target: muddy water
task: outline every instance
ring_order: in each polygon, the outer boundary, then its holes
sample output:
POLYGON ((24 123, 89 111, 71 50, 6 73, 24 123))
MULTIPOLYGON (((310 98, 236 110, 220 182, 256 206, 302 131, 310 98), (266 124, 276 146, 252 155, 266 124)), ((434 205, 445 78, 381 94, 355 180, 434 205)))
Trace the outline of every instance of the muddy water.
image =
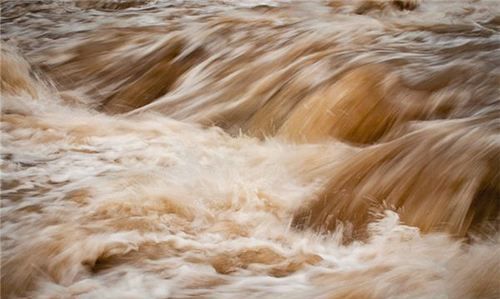
POLYGON ((203 1, 125 0, 47 1, 2 0, 1 23, 2 42, 1 79, 2 106, 1 289, 4 298, 494 298, 500 296, 500 228, 500 7, 496 1, 353 1, 203 1))

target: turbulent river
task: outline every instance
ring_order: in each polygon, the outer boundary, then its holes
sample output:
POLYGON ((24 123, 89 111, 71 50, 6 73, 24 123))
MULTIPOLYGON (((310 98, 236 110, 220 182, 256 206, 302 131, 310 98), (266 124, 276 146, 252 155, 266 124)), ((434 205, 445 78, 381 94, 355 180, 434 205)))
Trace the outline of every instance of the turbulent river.
POLYGON ((1 298, 321 298, 329 299, 446 298, 500 298, 500 1, 365 0, 325 1, 51 0, 1 0, 1 298))

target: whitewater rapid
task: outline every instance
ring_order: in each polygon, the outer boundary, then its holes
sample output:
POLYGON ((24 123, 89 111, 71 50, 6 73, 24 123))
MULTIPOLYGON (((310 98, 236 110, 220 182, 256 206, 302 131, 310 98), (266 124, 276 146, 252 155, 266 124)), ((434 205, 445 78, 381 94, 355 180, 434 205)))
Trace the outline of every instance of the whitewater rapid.
POLYGON ((1 11, 1 294, 5 298, 500 298, 500 83, 500 7, 497 1, 422 1, 410 0, 296 1, 42 0, 2 0, 1 11))

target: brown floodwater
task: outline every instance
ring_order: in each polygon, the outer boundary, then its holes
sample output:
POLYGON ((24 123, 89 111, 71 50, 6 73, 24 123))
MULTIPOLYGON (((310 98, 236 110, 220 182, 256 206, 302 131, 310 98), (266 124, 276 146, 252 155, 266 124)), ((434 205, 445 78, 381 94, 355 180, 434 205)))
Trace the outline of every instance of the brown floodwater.
POLYGON ((500 6, 498 1, 366 0, 325 1, 245 0, 239 1, 125 0, 1 0, 1 298, 464 298, 500 298, 500 6))

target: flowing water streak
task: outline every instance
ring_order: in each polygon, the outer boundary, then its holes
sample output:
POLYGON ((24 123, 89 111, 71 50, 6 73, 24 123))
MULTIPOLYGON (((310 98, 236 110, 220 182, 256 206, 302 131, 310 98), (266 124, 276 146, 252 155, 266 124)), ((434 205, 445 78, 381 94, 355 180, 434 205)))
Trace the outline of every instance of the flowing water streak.
POLYGON ((492 298, 500 296, 500 236, 498 227, 500 204, 500 9, 495 1, 417 1, 413 0, 291 1, 44 0, 3 0, 1 75, 2 108, 1 297, 166 298, 278 298, 492 298))

